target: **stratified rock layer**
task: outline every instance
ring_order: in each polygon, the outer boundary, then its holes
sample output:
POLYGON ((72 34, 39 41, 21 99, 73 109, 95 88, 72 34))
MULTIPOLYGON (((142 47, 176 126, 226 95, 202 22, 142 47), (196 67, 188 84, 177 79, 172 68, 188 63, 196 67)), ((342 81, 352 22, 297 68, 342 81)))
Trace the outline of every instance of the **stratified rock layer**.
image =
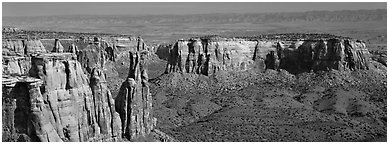
MULTIPOLYGON (((57 54, 49 54, 34 56, 31 60, 32 66, 30 72, 30 76, 37 78, 42 82, 27 83, 18 81, 16 87, 27 92, 22 97, 26 100, 19 101, 30 108, 23 111, 27 119, 31 124, 24 125, 24 128, 31 130, 25 133, 33 141, 41 141, 45 142, 58 141, 115 141, 120 140, 121 132, 121 125, 118 114, 115 111, 113 99, 106 85, 104 75, 99 69, 94 69, 90 81, 82 70, 80 63, 76 59, 76 54, 66 53, 57 54), (27 85, 23 87, 18 87, 18 85, 27 85)), ((13 94, 4 95, 12 100, 18 102, 18 99, 13 99, 13 94)))
POLYGON ((281 63, 280 68, 282 68, 295 73, 303 71, 308 71, 312 70, 316 71, 321 70, 327 70, 331 69, 340 70, 352 70, 363 69, 361 70, 369 69, 370 65, 369 58, 370 54, 364 43, 360 41, 354 41, 346 39, 330 39, 328 40, 304 41, 301 46, 296 49, 287 48, 279 47, 279 51, 278 51, 281 63))
POLYGON ((28 75, 28 73, 31 67, 31 59, 30 57, 14 56, 3 56, 2 59, 3 59, 2 61, 3 71, 2 69, 3 74, 12 75, 28 75))
POLYGON ((28 55, 38 53, 45 53, 47 52, 40 40, 3 40, 2 51, 3 49, 3 55, 28 55))
POLYGON ((239 38, 230 38, 211 37, 207 38, 196 38, 188 40, 178 40, 169 50, 168 62, 166 68, 166 73, 173 72, 178 72, 195 73, 207 75, 213 74, 220 70, 227 71, 237 71, 255 68, 262 70, 267 69, 285 69, 292 73, 297 73, 314 70, 314 71, 331 69, 344 70, 369 69, 369 54, 368 50, 363 42, 339 38, 335 39, 315 40, 305 40, 285 41, 281 42, 276 40, 255 40, 239 38))
POLYGON ((155 120, 152 115, 152 98, 150 92, 149 93, 148 78, 144 59, 144 55, 139 52, 130 52, 130 56, 131 60, 130 64, 130 68, 127 80, 123 83, 120 89, 118 97, 116 99, 115 104, 116 108, 120 115, 122 123, 123 136, 130 140, 135 140, 142 137, 147 137, 153 129, 155 124, 155 120))

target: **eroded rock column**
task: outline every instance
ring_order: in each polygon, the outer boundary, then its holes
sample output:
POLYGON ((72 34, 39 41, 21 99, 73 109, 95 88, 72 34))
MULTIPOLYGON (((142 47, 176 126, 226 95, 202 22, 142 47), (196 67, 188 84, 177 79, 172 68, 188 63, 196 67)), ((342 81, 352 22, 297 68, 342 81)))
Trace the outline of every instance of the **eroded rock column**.
POLYGON ((129 73, 126 81, 122 85, 118 96, 116 99, 115 104, 116 108, 120 115, 122 123, 123 136, 130 140, 135 140, 141 137, 146 137, 149 135, 155 124, 155 121, 152 115, 152 98, 150 92, 149 93, 148 79, 145 61, 145 55, 138 52, 130 52, 131 61, 129 73))

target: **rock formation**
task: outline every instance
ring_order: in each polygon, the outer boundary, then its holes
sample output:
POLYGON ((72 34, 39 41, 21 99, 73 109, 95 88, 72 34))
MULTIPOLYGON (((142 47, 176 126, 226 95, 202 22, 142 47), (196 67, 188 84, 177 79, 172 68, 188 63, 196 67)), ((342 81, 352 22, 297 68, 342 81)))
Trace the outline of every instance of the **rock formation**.
POLYGON ((145 61, 145 55, 139 52, 130 52, 130 56, 131 60, 129 73, 126 81, 122 85, 120 89, 118 97, 116 98, 115 105, 117 110, 120 115, 122 123, 123 136, 130 140, 134 140, 143 137, 147 137, 151 132, 155 125, 156 121, 152 115, 152 99, 151 95, 149 91, 147 71, 145 61))
POLYGON ((98 67, 101 68, 104 66, 105 60, 105 54, 103 50, 103 48, 96 44, 91 44, 82 50, 78 51, 77 56, 78 61, 80 62, 82 66, 86 71, 86 72, 91 73, 93 69, 94 68, 98 67))
MULTIPOLYGON (((3 94, 3 103, 9 101, 8 105, 14 105, 15 101, 21 105, 16 105, 16 113, 19 106, 26 106, 29 108, 23 108, 23 112, 28 123, 19 128, 30 130, 24 133, 31 141, 113 141, 120 140, 121 134, 121 125, 118 114, 115 111, 113 99, 105 83, 104 74, 97 69, 93 70, 90 83, 87 77, 82 70, 80 63, 76 59, 76 55, 69 53, 62 53, 60 54, 46 54, 31 57, 32 65, 29 76, 39 79, 39 82, 34 82, 16 81, 14 87, 7 88, 3 82, 3 89, 11 92, 18 89, 26 92, 17 94, 12 93, 8 94, 3 94), (13 98, 16 96, 20 98, 13 98)), ((7 115, 12 118, 12 110, 10 110, 7 115)), ((13 125, 20 125, 27 122, 23 121, 13 125)), ((14 118, 18 120, 23 118, 14 118)))
POLYGON ((20 31, 21 30, 15 27, 12 27, 8 26, 7 28, 7 26, 3 26, 2 29, 3 32, 7 32, 12 33, 20 31))
POLYGON ((307 40, 303 42, 301 46, 296 49, 294 49, 279 47, 278 52, 280 56, 281 68, 285 69, 293 73, 297 73, 301 72, 314 70, 315 71, 332 69, 344 71, 345 70, 369 69, 370 65, 369 59, 370 55, 364 43, 360 41, 355 41, 347 39, 329 39, 327 40, 307 40))
POLYGON ((31 59, 30 57, 14 56, 4 56, 3 54, 2 61, 2 70, 3 74, 12 75, 27 75, 31 67, 31 59))
POLYGON ((26 40, 3 40, 3 44, 2 48, 3 52, 3 55, 27 55, 39 53, 45 53, 47 52, 40 40, 28 40, 24 39, 26 40))
POLYGON ((353 40, 342 38, 314 40, 300 40, 286 41, 259 39, 229 38, 210 37, 206 38, 193 38, 189 40, 178 40, 169 50, 169 55, 165 73, 174 72, 178 72, 195 73, 209 75, 221 70, 228 71, 235 70, 233 71, 245 70, 253 68, 257 68, 261 70, 268 69, 285 69, 292 73, 297 73, 314 70, 314 71, 331 69, 342 70, 369 69, 369 53, 364 43, 358 40, 353 40))
POLYGON ((54 46, 52 52, 59 53, 60 53, 64 52, 64 48, 60 42, 59 39, 55 39, 54 46))

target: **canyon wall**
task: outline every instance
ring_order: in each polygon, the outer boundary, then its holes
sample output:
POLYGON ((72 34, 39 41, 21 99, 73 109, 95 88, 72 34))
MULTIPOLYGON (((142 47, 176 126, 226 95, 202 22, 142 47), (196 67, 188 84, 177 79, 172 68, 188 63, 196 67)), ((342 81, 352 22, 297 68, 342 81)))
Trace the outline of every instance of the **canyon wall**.
MULTIPOLYGON (((127 116, 116 111, 114 98, 108 88, 107 78, 115 74, 110 73, 108 77, 103 73, 110 69, 106 62, 115 60, 115 55, 120 55, 112 41, 96 39, 83 47, 76 39, 65 47, 61 44, 61 40, 36 40, 34 47, 22 40, 3 40, 3 48, 10 51, 3 54, 3 122, 3 141, 40 141, 44 142, 71 141, 122 141, 123 137, 133 140, 140 136, 148 136, 157 120, 152 117, 152 99, 148 88, 146 66, 144 62, 145 53, 137 52, 125 54, 132 56, 129 77, 137 82, 133 89, 134 94, 129 93, 128 110, 127 116), (123 118, 129 122, 122 127, 123 118)), ((137 47, 130 47, 128 51, 140 49, 144 49, 144 42, 140 39, 136 39, 137 47)), ((133 88, 127 85, 125 87, 133 88)))
MULTIPOLYGON (((22 129, 27 129, 26 136, 33 141, 41 141, 45 142, 58 141, 118 141, 121 135, 121 125, 118 113, 115 112, 113 99, 105 83, 103 75, 100 70, 95 70, 91 77, 91 82, 82 70, 80 63, 76 61, 76 54, 64 53, 58 54, 57 53, 34 56, 31 59, 32 66, 29 74, 31 77, 39 79, 39 82, 34 82, 16 81, 15 87, 3 85, 3 89, 11 92, 8 94, 3 94, 3 104, 15 107, 15 112, 11 110, 2 114, 13 118, 12 113, 19 112, 17 107, 22 106, 22 112, 25 116, 23 123, 29 122, 23 125, 22 129), (21 89, 23 93, 15 95, 17 89, 21 89)), ((15 119, 23 119, 15 115, 15 119)), ((16 125, 20 125, 16 120, 14 126, 16 125)))
POLYGON ((130 66, 128 76, 126 81, 122 85, 119 91, 119 94, 115 101, 115 105, 117 110, 121 117, 122 125, 123 137, 125 137, 130 141, 138 139, 143 137, 144 138, 149 136, 154 128, 156 121, 152 114, 152 99, 148 83, 147 68, 145 60, 146 54, 136 51, 132 51, 134 52, 130 52, 130 66))
POLYGON ((356 40, 352 40, 339 38, 333 39, 309 40, 279 41, 281 40, 256 40, 240 38, 232 38, 211 37, 207 38, 194 38, 187 40, 179 40, 169 48, 169 55, 165 73, 176 72, 196 73, 200 74, 209 75, 213 74, 220 70, 227 71, 234 71, 247 70, 253 68, 261 70, 270 69, 285 69, 292 73, 308 72, 312 70, 315 71, 332 69, 343 70, 369 69, 369 54, 368 50, 363 42, 356 40))
POLYGON ((2 51, 3 55, 28 55, 36 53, 47 53, 46 49, 45 48, 40 40, 28 40, 24 39, 16 40, 9 40, 11 39, 5 40, 3 38, 2 45, 2 51))

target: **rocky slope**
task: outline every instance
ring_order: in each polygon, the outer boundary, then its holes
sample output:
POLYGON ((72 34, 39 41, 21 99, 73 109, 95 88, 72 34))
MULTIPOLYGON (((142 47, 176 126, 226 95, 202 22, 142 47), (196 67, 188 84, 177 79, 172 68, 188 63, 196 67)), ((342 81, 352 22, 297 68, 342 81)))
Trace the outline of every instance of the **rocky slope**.
POLYGON ((386 137, 386 74, 385 67, 381 67, 379 71, 373 70, 343 71, 333 70, 329 71, 304 73, 294 75, 284 70, 276 71, 267 69, 263 74, 253 69, 241 72, 220 72, 208 77, 196 74, 176 73, 165 75, 151 82, 152 94, 156 96, 154 100, 155 109, 154 113, 158 120, 157 128, 180 141, 252 141, 269 141, 273 142, 286 141, 369 141, 378 140, 386 137))
POLYGON ((348 38, 316 35, 301 35, 307 40, 302 40, 299 34, 289 35, 268 35, 252 38, 231 38, 211 37, 195 38, 188 40, 179 40, 169 48, 169 55, 159 57, 167 57, 168 63, 166 68, 165 61, 155 61, 150 49, 141 38, 127 37, 104 37, 86 36, 78 39, 39 40, 46 51, 55 53, 42 54, 39 47, 26 53, 26 45, 20 47, 24 53, 18 52, 8 44, 5 49, 12 52, 3 53, 3 141, 182 141, 367 141, 382 140, 386 135, 386 66, 371 60, 363 42, 352 40, 348 38), (162 74, 165 67, 168 74, 162 74))
POLYGON ((209 37, 203 38, 193 38, 189 40, 178 40, 169 50, 168 62, 166 68, 166 73, 173 72, 195 73, 199 74, 210 75, 220 71, 239 71, 254 68, 261 70, 268 69, 285 69, 292 73, 299 73, 314 70, 314 71, 331 69, 342 70, 369 69, 369 62, 370 54, 364 43, 360 41, 342 38, 295 40, 282 40, 281 38, 273 40, 245 38, 231 38, 209 37))

